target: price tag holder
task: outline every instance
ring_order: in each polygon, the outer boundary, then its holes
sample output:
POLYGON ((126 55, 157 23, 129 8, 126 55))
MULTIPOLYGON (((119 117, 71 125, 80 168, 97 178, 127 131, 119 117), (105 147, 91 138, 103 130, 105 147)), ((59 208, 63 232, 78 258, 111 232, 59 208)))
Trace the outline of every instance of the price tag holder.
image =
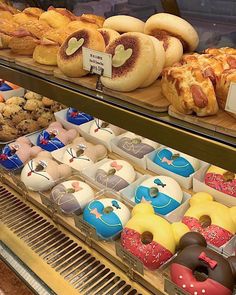
POLYGON ((231 82, 228 94, 226 103, 225 110, 232 113, 236 115, 236 83, 232 82, 231 82))
POLYGON ((176 285, 171 281, 169 279, 165 278, 164 281, 164 290, 167 294, 174 295, 191 295, 187 292, 186 292, 182 289, 176 285))
POLYGON ((83 234, 88 238, 91 238, 95 240, 99 240, 99 239, 96 233, 96 230, 80 217, 79 216, 75 216, 75 219, 74 217, 76 227, 78 227, 83 234))

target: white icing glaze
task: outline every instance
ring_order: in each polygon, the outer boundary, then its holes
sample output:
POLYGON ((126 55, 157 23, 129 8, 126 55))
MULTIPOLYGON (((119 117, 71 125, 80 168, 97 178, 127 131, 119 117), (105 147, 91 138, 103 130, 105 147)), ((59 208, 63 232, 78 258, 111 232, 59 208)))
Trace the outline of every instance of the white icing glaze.
POLYGON ((81 156, 77 157, 76 152, 76 150, 70 147, 68 147, 64 153, 63 156, 63 163, 64 163, 79 171, 82 170, 92 164, 94 164, 94 163, 90 158, 85 155, 82 154, 81 156), (73 159, 71 158, 74 157, 72 162, 69 160, 73 159))
POLYGON ((153 141, 143 137, 131 132, 127 132, 123 134, 119 137, 121 138, 126 137, 132 139, 138 139, 143 143, 148 145, 154 148, 155 150, 159 145, 159 144, 153 141))
POLYGON ((107 127, 98 129, 97 123, 99 122, 99 126, 101 126, 104 121, 98 120, 94 120, 96 121, 92 124, 89 132, 90 134, 91 135, 102 140, 106 142, 110 142, 110 140, 114 138, 116 136, 112 129, 109 126, 109 124, 107 127))

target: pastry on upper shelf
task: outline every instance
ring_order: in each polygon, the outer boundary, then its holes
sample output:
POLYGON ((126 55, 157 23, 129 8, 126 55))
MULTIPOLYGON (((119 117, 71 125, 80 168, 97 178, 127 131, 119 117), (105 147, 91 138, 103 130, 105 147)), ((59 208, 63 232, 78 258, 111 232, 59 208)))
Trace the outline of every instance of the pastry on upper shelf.
POLYGON ((102 35, 104 39, 105 45, 106 46, 107 46, 114 40, 120 36, 120 34, 116 31, 111 29, 105 28, 101 28, 97 30, 102 34, 102 35))
POLYGON ((12 20, 14 14, 16 14, 20 12, 15 8, 2 2, 0 2, 0 18, 1 20, 5 19, 8 20, 12 20))
POLYGON ((162 86, 162 91, 164 95, 174 107, 178 112, 186 114, 195 114, 198 116, 202 116, 215 115, 218 111, 218 106, 214 89, 213 85, 210 79, 204 75, 200 68, 194 67, 190 65, 182 65, 184 66, 179 66, 167 68, 163 71, 161 86, 162 86))
POLYGON ((144 27, 145 23, 139 19, 131 16, 123 15, 118 15, 116 16, 112 16, 108 18, 104 21, 103 28, 113 29, 114 30, 120 33, 134 32, 138 32, 143 33, 144 31, 144 27))
POLYGON ((166 38, 166 36, 170 36, 178 38, 181 42, 183 46, 185 52, 191 52, 195 50, 198 46, 199 40, 198 34, 194 28, 190 23, 183 19, 177 16, 171 14, 165 13, 159 13, 154 15, 153 15, 146 21, 144 29, 144 33, 147 34, 152 35, 158 39, 162 40, 166 38))
POLYGON ((83 46, 92 49, 99 51, 105 51, 105 44, 104 40, 102 36, 98 31, 94 29, 84 28, 70 35, 64 42, 60 48, 57 57, 57 61, 59 69, 68 77, 80 77, 89 73, 83 69, 83 63, 82 48, 83 46))
POLYGON ((104 23, 105 19, 103 16, 99 16, 94 14, 82 14, 78 19, 84 22, 87 22, 96 24, 98 28, 102 28, 104 23))
POLYGON ((13 20, 17 23, 21 25, 26 23, 30 21, 34 21, 38 20, 40 16, 43 12, 43 10, 39 8, 35 7, 27 7, 29 8, 25 8, 22 12, 18 13, 13 16, 13 20))
POLYGON ((221 48, 209 48, 204 51, 205 53, 213 55, 226 54, 232 55, 236 55, 236 49, 234 48, 227 47, 223 47, 221 48))
POLYGON ((14 32, 19 26, 18 24, 11 20, 4 19, 0 19, 0 49, 8 48, 9 46, 10 40, 12 39, 12 35, 14 32))

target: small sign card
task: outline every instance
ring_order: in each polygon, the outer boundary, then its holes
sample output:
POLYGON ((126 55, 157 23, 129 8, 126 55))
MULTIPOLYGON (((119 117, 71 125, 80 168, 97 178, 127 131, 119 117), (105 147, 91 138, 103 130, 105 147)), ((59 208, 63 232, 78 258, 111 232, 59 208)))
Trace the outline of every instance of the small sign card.
POLYGON ((112 56, 113 55, 102 52, 83 47, 82 49, 83 59, 83 68, 88 71, 92 73, 96 74, 110 78, 112 77, 112 56))
POLYGON ((227 99, 225 109, 226 111, 236 114, 236 83, 232 82, 231 83, 229 90, 227 99))

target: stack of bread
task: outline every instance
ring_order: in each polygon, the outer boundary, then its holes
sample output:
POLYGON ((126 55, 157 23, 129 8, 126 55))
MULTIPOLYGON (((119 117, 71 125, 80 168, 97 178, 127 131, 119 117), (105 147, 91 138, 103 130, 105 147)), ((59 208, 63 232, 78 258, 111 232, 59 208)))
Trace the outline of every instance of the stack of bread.
POLYGON ((214 48, 206 49, 202 55, 197 53, 184 55, 181 61, 171 67, 164 69, 162 77, 162 92, 174 107, 178 111, 185 114, 195 114, 198 116, 205 116, 217 114, 219 107, 224 110, 226 104, 227 96, 231 82, 236 82, 236 49, 226 47, 218 49, 214 48))

